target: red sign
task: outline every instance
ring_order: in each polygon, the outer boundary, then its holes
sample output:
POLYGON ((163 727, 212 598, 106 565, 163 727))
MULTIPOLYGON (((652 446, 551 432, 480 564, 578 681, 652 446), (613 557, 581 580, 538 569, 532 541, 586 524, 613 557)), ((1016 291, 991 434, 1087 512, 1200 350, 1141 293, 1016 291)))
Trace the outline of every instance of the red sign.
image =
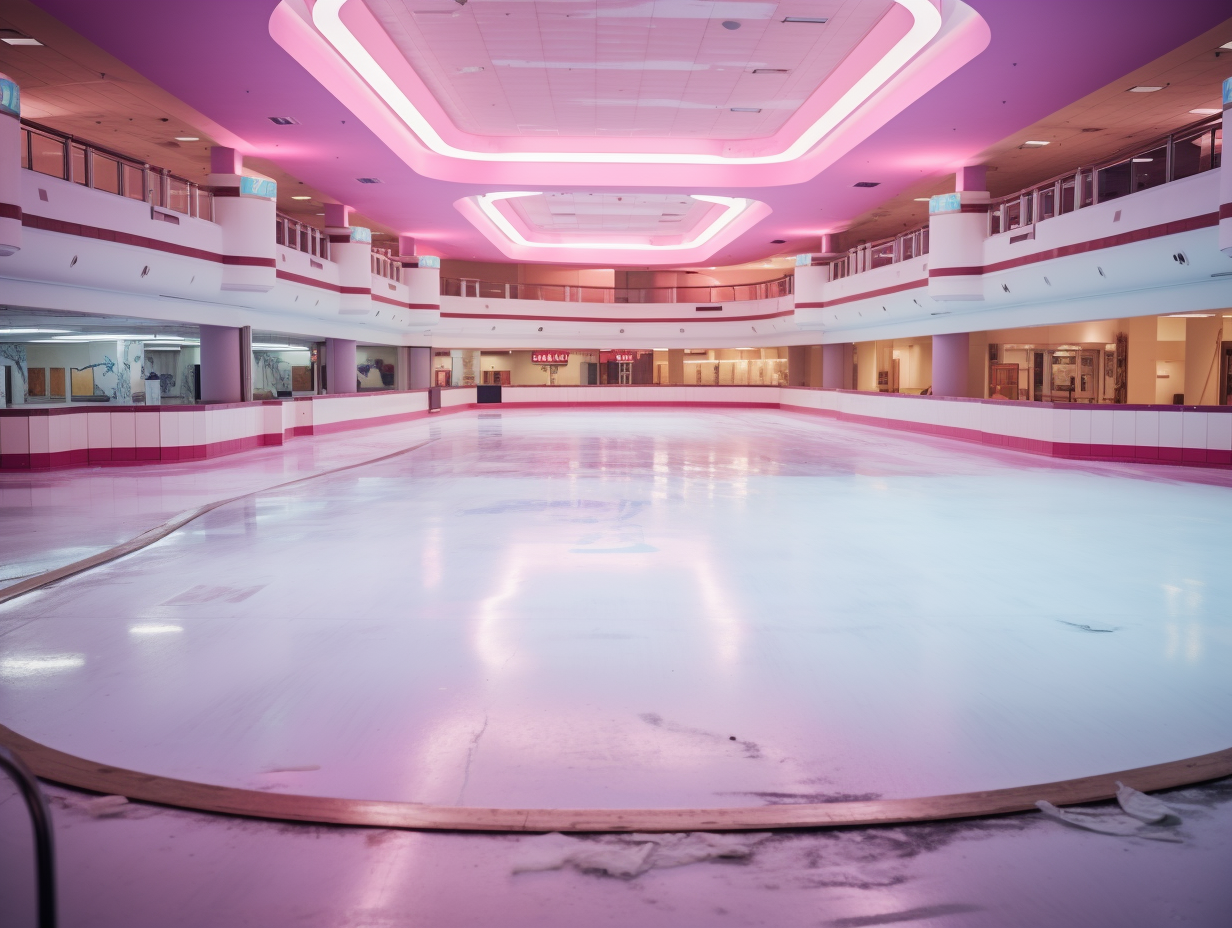
POLYGON ((621 363, 630 363, 636 361, 637 357, 637 352, 633 351, 616 351, 614 354, 614 361, 621 363))
POLYGON ((531 359, 532 364, 555 365, 561 365, 568 364, 570 355, 570 351, 533 351, 531 359))

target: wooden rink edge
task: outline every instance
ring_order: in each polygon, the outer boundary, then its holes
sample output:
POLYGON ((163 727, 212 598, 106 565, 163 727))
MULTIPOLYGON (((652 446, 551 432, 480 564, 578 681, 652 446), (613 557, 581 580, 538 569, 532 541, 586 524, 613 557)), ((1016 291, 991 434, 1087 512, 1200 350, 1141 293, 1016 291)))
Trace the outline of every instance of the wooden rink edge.
POLYGON ((736 831, 905 824, 990 816, 1033 810, 1041 798, 1059 806, 1113 799, 1119 780, 1143 792, 1181 787, 1232 775, 1232 748, 1190 758, 1116 772, 1037 785, 918 798, 811 804, 788 804, 725 808, 603 809, 536 809, 457 807, 382 800, 364 800, 277 793, 194 782, 100 764, 41 744, 0 724, 0 743, 17 754, 38 778, 61 785, 186 810, 249 818, 331 825, 426 830, 545 833, 736 831))

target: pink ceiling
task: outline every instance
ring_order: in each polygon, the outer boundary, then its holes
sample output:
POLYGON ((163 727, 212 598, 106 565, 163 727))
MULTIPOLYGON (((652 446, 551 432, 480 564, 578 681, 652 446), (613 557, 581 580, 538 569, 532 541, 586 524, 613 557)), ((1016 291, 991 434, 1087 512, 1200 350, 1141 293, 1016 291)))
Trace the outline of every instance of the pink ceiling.
POLYGON ((772 136, 892 7, 892 0, 784 0, 726 0, 717 4, 695 0, 627 0, 600 4, 594 0, 473 2, 463 7, 450 0, 366 0, 367 6, 458 128, 473 134, 495 136, 577 136, 742 139, 772 136), (826 17, 827 24, 784 23, 786 16, 826 17), (753 74, 754 68, 787 72, 753 74))
MULTIPOLYGON (((988 24, 992 41, 982 54, 895 116, 809 181, 778 186, 715 186, 679 191, 763 200, 772 212, 722 248, 708 263, 740 263, 793 248, 810 249, 821 232, 834 230, 914 182, 950 172, 986 147, 1159 56, 1226 18, 1225 0, 1190 0, 1164 6, 1156 0, 967 0, 988 24), (878 188, 855 188, 859 181, 879 182, 878 188)), ((34 0, 41 7, 244 140, 246 154, 272 159, 288 172, 398 230, 416 236, 423 251, 451 257, 502 260, 502 252, 452 205, 459 199, 510 187, 498 184, 435 180, 416 173, 270 37, 269 24, 277 0, 34 0), (278 128, 267 117, 293 115, 299 125, 278 128), (382 185, 361 185, 358 177, 381 177, 382 185)), ((532 188, 548 192, 625 192, 602 178, 594 184, 550 183, 532 188)), ((477 97, 457 104, 472 107, 477 97)))

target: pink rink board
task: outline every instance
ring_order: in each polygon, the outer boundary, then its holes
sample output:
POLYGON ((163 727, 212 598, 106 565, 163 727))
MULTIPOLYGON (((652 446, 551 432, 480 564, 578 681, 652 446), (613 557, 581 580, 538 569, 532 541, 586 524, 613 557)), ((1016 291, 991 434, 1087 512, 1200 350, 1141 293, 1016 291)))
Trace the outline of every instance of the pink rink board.
MULTIPOLYGON (((778 408, 1055 457, 1101 461, 1178 464, 1222 468, 1232 467, 1232 407, 1209 407, 1059 404, 870 393, 797 387, 613 385, 609 386, 515 386, 503 388, 501 408, 599 406, 778 408)), ((0 410, 0 471, 20 471, 94 465, 127 465, 202 460, 284 442, 298 436, 331 433, 408 421, 429 415, 427 390, 417 390, 201 406, 28 406, 0 410)), ((476 407, 475 387, 443 389, 442 413, 476 407)))

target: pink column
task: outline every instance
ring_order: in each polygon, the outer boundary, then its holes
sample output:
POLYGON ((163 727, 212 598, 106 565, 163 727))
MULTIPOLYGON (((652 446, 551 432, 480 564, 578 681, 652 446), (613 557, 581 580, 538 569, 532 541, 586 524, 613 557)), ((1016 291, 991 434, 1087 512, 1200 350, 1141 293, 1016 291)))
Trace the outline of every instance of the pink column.
POLYGON ((830 389, 853 389, 852 372, 854 345, 850 343, 834 343, 822 345, 822 387, 830 389))
POLYGON ((21 185, 21 147, 19 86, 0 73, 0 257, 11 255, 20 250, 22 243, 22 214, 20 193, 21 185))
POLYGON ((409 351, 410 357, 410 389, 426 389, 432 386, 432 366, 433 356, 431 347, 412 346, 409 351))
POLYGON ((357 344, 356 340, 329 338, 326 342, 326 380, 329 394, 337 394, 356 393, 358 377, 357 366, 357 344))
POLYGON ((233 403, 242 401, 241 330, 235 327, 199 325, 200 340, 201 400, 206 403, 233 403))
POLYGON ((962 397, 969 396, 970 339, 968 332, 932 336, 932 386, 934 395, 943 396, 962 397))

